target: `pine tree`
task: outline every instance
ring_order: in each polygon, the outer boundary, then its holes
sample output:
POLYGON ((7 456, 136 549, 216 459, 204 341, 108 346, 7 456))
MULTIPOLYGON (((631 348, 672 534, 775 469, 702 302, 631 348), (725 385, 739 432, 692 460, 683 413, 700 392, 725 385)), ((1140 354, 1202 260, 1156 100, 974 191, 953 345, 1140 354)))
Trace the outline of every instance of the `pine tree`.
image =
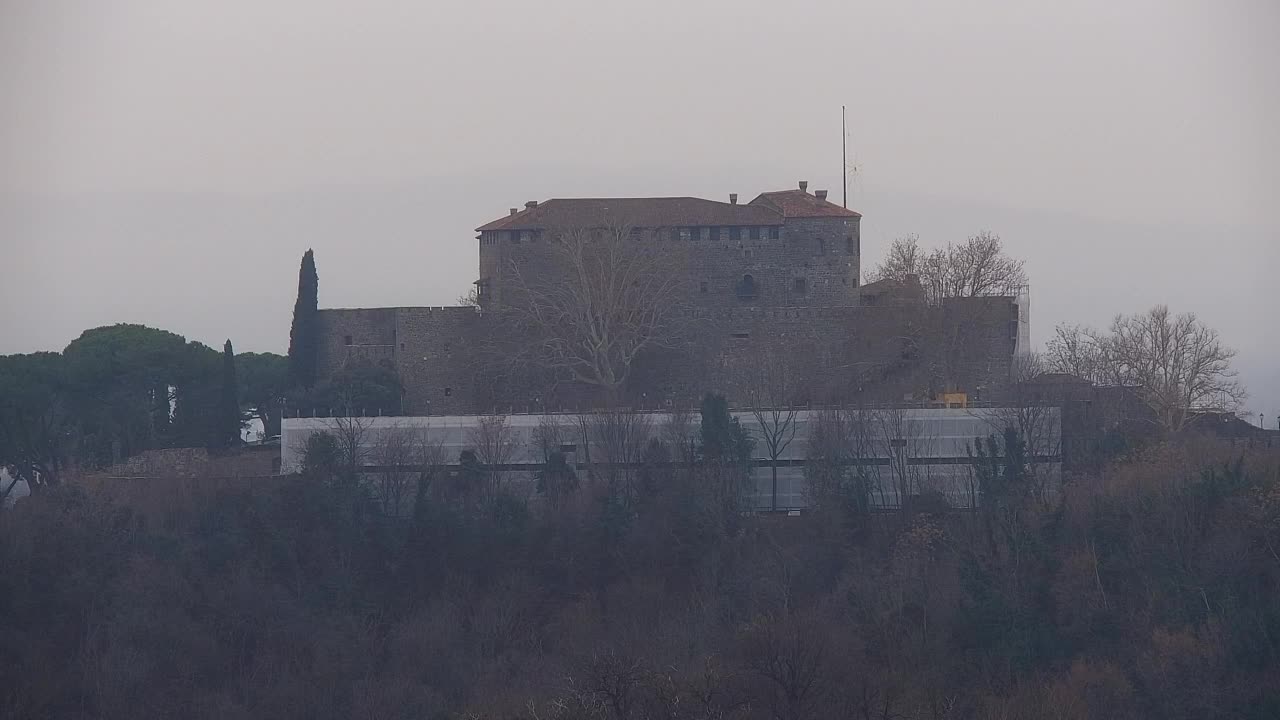
POLYGON ((227 339, 224 346, 221 395, 219 405, 217 429, 217 444, 233 448, 241 442, 243 425, 238 400, 238 389, 234 353, 231 341, 227 339))
POLYGON ((299 276, 298 293, 294 310, 288 354, 289 378, 292 386, 309 389, 315 385, 317 372, 318 334, 318 278, 312 249, 308 249, 302 258, 299 276))

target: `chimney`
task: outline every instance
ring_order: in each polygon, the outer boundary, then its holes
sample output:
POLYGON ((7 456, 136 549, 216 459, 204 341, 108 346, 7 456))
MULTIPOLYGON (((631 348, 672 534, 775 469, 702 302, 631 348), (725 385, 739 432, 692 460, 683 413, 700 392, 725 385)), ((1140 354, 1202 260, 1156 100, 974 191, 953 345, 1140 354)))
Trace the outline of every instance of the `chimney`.
POLYGON ((513 216, 518 213, 518 209, 514 207, 509 209, 509 214, 513 216))
POLYGON ((730 193, 729 197, 730 199, 730 203, 736 205, 738 202, 738 193, 730 193))
POLYGON ((525 209, 532 209, 538 207, 538 201, 532 200, 525 203, 525 209))
POLYGON ((799 188, 801 192, 807 192, 808 185, 808 181, 802 180, 799 183, 799 188))
POLYGON ((825 201, 828 194, 828 190, 816 190, 814 194, 818 200, 825 201))

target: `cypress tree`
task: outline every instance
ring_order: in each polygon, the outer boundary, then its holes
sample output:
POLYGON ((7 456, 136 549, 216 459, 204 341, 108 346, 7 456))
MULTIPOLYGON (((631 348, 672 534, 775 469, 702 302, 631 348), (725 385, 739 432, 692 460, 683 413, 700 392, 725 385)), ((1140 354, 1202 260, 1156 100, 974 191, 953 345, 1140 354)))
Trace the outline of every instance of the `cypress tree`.
POLYGON ((241 442, 242 423, 238 399, 238 389, 235 364, 235 357, 231 341, 228 339, 224 345, 221 393, 218 412, 217 433, 218 444, 228 447, 234 447, 241 442))
POLYGON ((318 278, 312 249, 308 249, 302 258, 299 276, 299 285, 290 334, 290 343, 288 353, 289 379, 292 386, 309 389, 315 385, 317 372, 318 334, 318 278))

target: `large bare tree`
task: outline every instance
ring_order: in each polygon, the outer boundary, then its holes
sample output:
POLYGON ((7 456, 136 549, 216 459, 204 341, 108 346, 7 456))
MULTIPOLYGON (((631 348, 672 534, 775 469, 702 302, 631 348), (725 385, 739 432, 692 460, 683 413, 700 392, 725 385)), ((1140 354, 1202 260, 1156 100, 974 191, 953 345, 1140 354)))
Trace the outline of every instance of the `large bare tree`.
POLYGON ((624 223, 595 228, 566 228, 546 231, 551 263, 532 264, 513 259, 507 268, 513 293, 503 307, 517 324, 516 330, 531 359, 547 369, 568 373, 574 380, 603 389, 607 399, 613 399, 630 374, 634 362, 641 353, 651 349, 675 347, 682 338, 688 292, 683 280, 687 275, 686 249, 679 241, 659 240, 624 223))
POLYGON ((1079 325, 1069 324, 1060 324, 1055 328, 1054 336, 1047 344, 1043 361, 1046 371, 1069 374, 1096 383, 1109 383, 1103 356, 1103 343, 1104 337, 1095 331, 1079 325))
POLYGON ((1231 365, 1237 351, 1222 344, 1217 331, 1205 325, 1192 313, 1172 314, 1167 306, 1159 305, 1144 313, 1116 316, 1107 332, 1061 325, 1048 347, 1051 366, 1057 370, 1074 373, 1095 383, 1126 386, 1134 389, 1152 409, 1160 426, 1169 433, 1181 430, 1203 409, 1232 412, 1238 410, 1247 395, 1231 365))
POLYGON ((935 304, 952 297, 981 297, 1013 295, 1028 283, 1023 261, 1005 255, 1001 237, 985 231, 969 237, 964 243, 949 243, 944 247, 928 251, 920 248, 918 236, 912 235, 894 240, 884 260, 867 276, 868 282, 891 278, 903 283, 910 276, 918 277, 929 302, 935 304))

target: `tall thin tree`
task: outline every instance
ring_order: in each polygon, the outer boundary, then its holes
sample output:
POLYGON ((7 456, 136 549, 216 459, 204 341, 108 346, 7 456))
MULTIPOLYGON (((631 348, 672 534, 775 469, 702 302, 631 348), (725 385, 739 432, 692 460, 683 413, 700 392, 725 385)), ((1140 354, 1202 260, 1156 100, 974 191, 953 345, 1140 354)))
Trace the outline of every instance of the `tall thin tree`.
POLYGON ((316 383, 319 336, 318 319, 318 278, 312 249, 308 249, 303 256, 300 267, 298 292, 293 315, 288 354, 289 375, 291 386, 309 389, 316 383))
POLYGON ((218 411, 217 436, 220 446, 233 447, 241 443, 243 423, 238 400, 238 389, 234 350, 229 338, 224 345, 221 392, 218 411))

